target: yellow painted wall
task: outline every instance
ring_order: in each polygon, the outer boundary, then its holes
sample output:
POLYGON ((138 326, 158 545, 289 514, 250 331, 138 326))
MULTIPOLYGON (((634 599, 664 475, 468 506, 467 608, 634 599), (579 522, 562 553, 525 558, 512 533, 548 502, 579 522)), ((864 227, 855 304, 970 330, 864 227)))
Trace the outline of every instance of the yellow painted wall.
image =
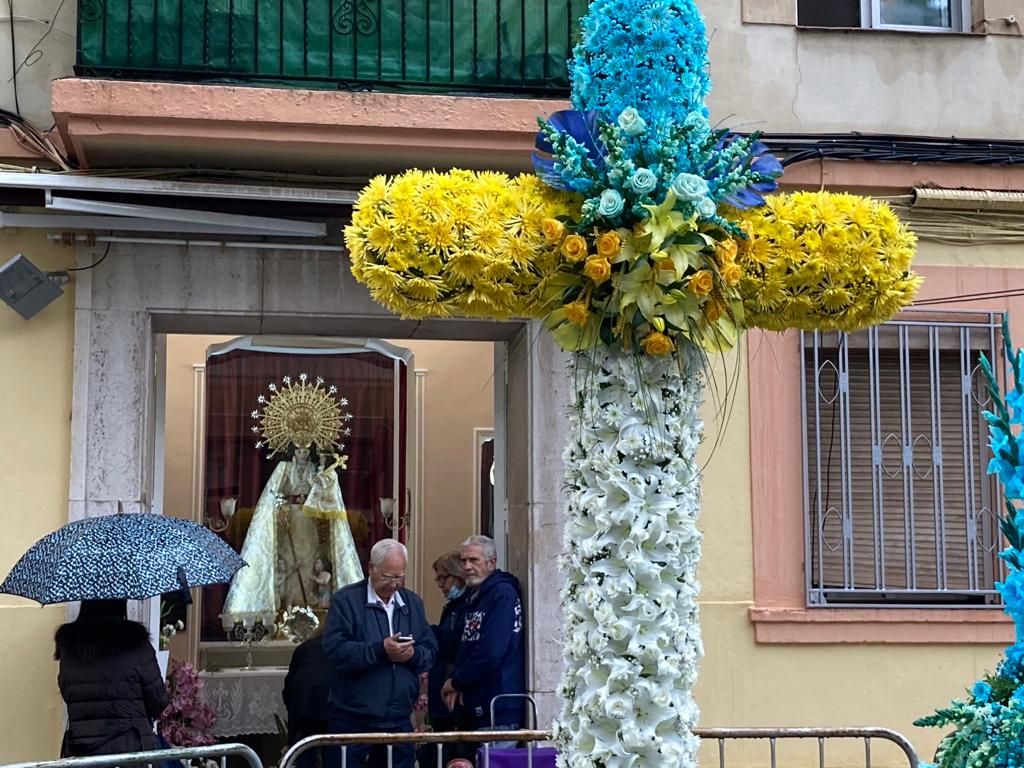
MULTIPOLYGON (((720 392, 730 386, 730 415, 721 441, 717 440, 715 406, 710 402, 704 415, 709 426, 704 452, 707 463, 702 524, 705 534, 702 611, 706 656, 697 693, 706 726, 806 725, 882 725, 908 734, 923 757, 929 756, 942 732, 912 728, 911 721, 959 694, 998 659, 998 646, 932 645, 757 645, 746 613, 753 595, 747 372, 729 355, 715 369, 720 392)), ((28 323, 0 305, 0 356, 5 374, 0 381, 0 402, 5 403, 0 430, 0 488, 4 500, 4 536, 0 538, 0 569, 4 574, 33 541, 66 521, 73 334, 73 286, 66 295, 28 323)), ((428 368, 428 427, 438 437, 452 440, 451 458, 440 442, 428 440, 427 478, 438 486, 427 498, 428 519, 436 520, 434 509, 450 506, 459 510, 450 529, 433 522, 427 527, 426 561, 468 531, 471 477, 457 457, 464 455, 469 463, 473 426, 489 426, 491 346, 448 361, 432 354, 430 342, 416 343, 416 368, 428 368), (465 411, 468 397, 477 403, 457 426, 451 420, 453 411, 465 411)), ((52 658, 52 632, 64 615, 59 607, 40 609, 25 601, 0 597, 0 687, 18 694, 0 696, 0 763, 56 756, 62 714, 52 658)), ((47 269, 69 265, 71 253, 48 243, 41 234, 0 229, 0 262, 21 251, 47 269)), ((920 263, 1014 265, 1014 249, 949 249, 923 244, 920 263)), ((168 430, 168 489, 187 478, 190 464, 187 439, 168 430)), ((829 764, 863 764, 863 746, 830 747, 829 764)), ((169 361, 169 375, 190 388, 192 350, 182 360, 169 361)), ((818 759, 812 748, 779 750, 788 765, 810 765, 818 759)), ((755 750, 729 748, 730 763, 743 765, 755 750)), ((899 764, 895 752, 876 747, 876 764, 899 764)), ((206 343, 192 337, 188 347, 202 350, 206 343)), ((766 763, 767 747, 760 747, 758 763, 766 763)), ((715 754, 705 755, 705 766, 714 764, 715 754)), ((190 429, 190 419, 172 420, 190 429)))
MULTIPOLYGON (((0 462, 0 496, 3 500, 0 546, 0 575, 5 575, 30 544, 67 521, 74 316, 74 286, 69 284, 61 297, 28 322, 4 305, 0 305, 0 462)), ((56 686, 56 664, 53 660, 53 632, 65 616, 61 606, 43 608, 20 598, 0 596, 0 763, 57 757, 64 710, 56 686)), ((73 265, 73 251, 48 242, 43 232, 0 228, 0 264, 21 252, 43 270, 57 270, 73 265)))
MULTIPOLYGON (((986 671, 992 671, 999 660, 1003 645, 757 644, 747 612, 753 601, 752 500, 751 496, 749 407, 771 407, 768 403, 750 404, 745 365, 737 372, 735 352, 718 361, 714 373, 716 388, 729 391, 730 404, 725 429, 710 396, 704 411, 708 434, 701 453, 706 467, 701 522, 705 536, 701 574, 702 585, 701 617, 706 654, 696 692, 705 727, 778 726, 883 726, 899 731, 911 740, 921 757, 929 761, 944 730, 915 728, 911 722, 958 696, 986 671)), ((920 245, 918 265, 1022 267, 1018 248, 1012 246, 959 248, 925 242, 920 245)), ((846 741, 829 747, 827 764, 864 765, 863 743, 846 741)), ((727 762, 768 764, 768 744, 729 746, 727 762)), ((816 743, 799 748, 780 746, 780 765, 817 765, 816 743)), ((880 765, 907 765, 900 752, 879 746, 872 759, 880 765)), ((705 744, 704 765, 718 764, 714 746, 705 744)))

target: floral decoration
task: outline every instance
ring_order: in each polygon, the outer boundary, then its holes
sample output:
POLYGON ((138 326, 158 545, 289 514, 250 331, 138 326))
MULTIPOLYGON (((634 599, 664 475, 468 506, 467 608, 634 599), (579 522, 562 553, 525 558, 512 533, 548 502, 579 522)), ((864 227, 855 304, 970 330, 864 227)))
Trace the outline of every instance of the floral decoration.
POLYGON ((216 741, 212 733, 216 720, 216 714, 212 707, 202 702, 201 692, 203 683, 195 667, 191 664, 172 659, 168 676, 168 683, 170 702, 162 714, 159 723, 160 733, 172 746, 185 747, 211 745, 216 741))
POLYGON ((164 624, 160 631, 159 644, 160 650, 166 650, 169 646, 171 641, 178 631, 183 631, 185 627, 183 621, 177 620, 177 622, 164 624))
POLYGON ((856 331, 887 320, 911 303, 923 279, 910 270, 916 239, 886 203, 849 194, 822 192, 802 192, 767 197, 765 206, 744 211, 739 215, 747 238, 738 238, 737 262, 742 271, 740 286, 747 325, 772 330, 786 329, 856 331))
MULTIPOLYGON (((1008 328, 1004 319, 1003 335, 1011 381, 1004 396, 989 362, 982 357, 982 365, 994 410, 986 413, 993 456, 988 468, 989 473, 997 475, 1004 490, 1006 513, 1000 524, 1009 545, 999 554, 1009 569, 1005 581, 995 583, 1004 601, 1004 610, 1015 621, 1016 642, 1007 649, 994 674, 987 675, 973 685, 966 699, 957 699, 932 715, 917 720, 914 725, 956 728, 941 740, 935 758, 938 768, 1021 768, 1024 764, 1024 558, 1024 509, 1014 503, 1024 500, 1024 487, 1019 479, 1024 476, 1024 459, 1021 430, 1024 423, 1024 351, 1012 352, 1008 328)), ((933 764, 922 763, 922 768, 935 768, 933 764)))
POLYGON ((564 705, 555 733, 564 767, 587 768, 618 766, 694 766, 698 739, 691 733, 699 714, 691 691, 703 652, 699 629, 697 597, 701 534, 696 524, 700 505, 699 469, 694 458, 704 430, 699 412, 704 392, 700 355, 690 346, 680 367, 675 359, 659 356, 641 356, 639 372, 634 359, 606 348, 572 358, 576 400, 569 412, 571 438, 564 455, 569 493, 569 508, 561 563, 567 579, 560 595, 566 614, 563 676, 559 690, 564 705))
POLYGON ((543 317, 556 342, 568 352, 575 386, 565 463, 569 498, 562 564, 566 574, 562 711, 554 727, 560 768, 689 768, 696 765, 698 711, 691 693, 702 651, 697 614, 700 478, 696 454, 702 435, 703 366, 707 352, 729 349, 752 322, 780 327, 752 291, 759 283, 785 277, 779 302, 790 326, 884 321, 911 298, 918 281, 908 270, 914 241, 885 207, 847 202, 772 202, 764 214, 751 213, 774 191, 783 166, 758 139, 711 127, 704 101, 710 87, 704 23, 692 0, 591 0, 571 66, 573 108, 541 121, 533 158, 535 178, 455 171, 444 174, 411 171, 394 179, 375 178, 361 195, 346 233, 354 275, 385 306, 403 316, 543 317))
POLYGON ((446 173, 412 170, 393 178, 378 176, 363 190, 353 210, 352 224, 344 231, 354 277, 367 285, 373 298, 405 318, 457 315, 502 318, 537 314, 531 300, 539 279, 554 268, 557 256, 548 246, 541 227, 545 219, 569 216, 579 203, 575 196, 550 189, 534 176, 524 175, 513 178, 501 173, 454 170, 446 173))

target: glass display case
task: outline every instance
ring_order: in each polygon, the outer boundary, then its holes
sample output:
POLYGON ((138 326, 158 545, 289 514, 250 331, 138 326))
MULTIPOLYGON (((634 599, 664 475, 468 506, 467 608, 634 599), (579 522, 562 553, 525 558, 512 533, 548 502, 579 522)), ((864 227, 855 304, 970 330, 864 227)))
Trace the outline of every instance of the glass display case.
POLYGON ((325 615, 334 590, 363 578, 370 546, 382 537, 393 536, 404 541, 408 499, 405 479, 407 381, 411 352, 377 340, 298 347, 250 337, 210 347, 205 364, 205 433, 204 514, 207 524, 245 557, 247 564, 229 585, 206 588, 202 600, 200 664, 207 669, 286 665, 295 639, 325 615))

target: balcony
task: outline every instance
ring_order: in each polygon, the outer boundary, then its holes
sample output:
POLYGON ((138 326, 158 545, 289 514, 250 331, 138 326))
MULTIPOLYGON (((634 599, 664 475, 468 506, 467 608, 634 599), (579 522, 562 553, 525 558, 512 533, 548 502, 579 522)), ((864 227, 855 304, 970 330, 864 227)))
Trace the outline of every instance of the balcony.
POLYGON ((76 74, 81 77, 333 90, 469 94, 514 94, 565 97, 569 87, 566 63, 588 0, 80 0, 76 74))

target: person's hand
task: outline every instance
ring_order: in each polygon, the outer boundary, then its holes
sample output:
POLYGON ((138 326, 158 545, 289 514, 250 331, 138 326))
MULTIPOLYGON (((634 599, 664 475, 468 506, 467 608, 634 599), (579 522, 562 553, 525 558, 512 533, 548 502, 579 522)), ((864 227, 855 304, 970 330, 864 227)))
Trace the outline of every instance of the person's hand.
POLYGON ((457 704, 462 704, 462 693, 457 690, 453 687, 452 680, 448 679, 444 684, 441 691, 441 695, 442 699, 449 711, 453 711, 457 704))
POLYGON ((399 632, 384 639, 384 647, 387 657, 394 663, 405 663, 413 658, 415 641, 399 642, 399 632))

